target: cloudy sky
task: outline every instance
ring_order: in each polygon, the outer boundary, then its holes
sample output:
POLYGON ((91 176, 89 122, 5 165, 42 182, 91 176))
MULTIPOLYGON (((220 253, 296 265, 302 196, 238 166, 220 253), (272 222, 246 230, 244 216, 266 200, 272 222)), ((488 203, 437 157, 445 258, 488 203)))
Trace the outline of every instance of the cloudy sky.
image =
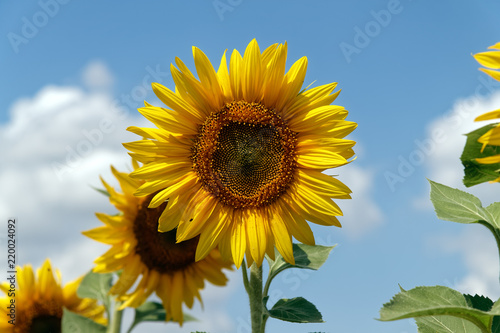
MULTIPOLYGON (((411 321, 384 323, 376 321, 379 308, 398 291, 398 283, 406 289, 421 285, 446 285, 465 292, 499 297, 497 251, 492 237, 479 226, 458 225, 436 219, 430 204, 427 178, 461 189, 462 168, 458 159, 466 138, 462 135, 482 125, 472 122, 477 115, 500 107, 500 84, 477 70, 478 65, 471 56, 500 40, 500 4, 496 1, 471 2, 406 0, 360 1, 289 1, 201 0, 158 2, 91 2, 63 0, 0 2, 0 151, 0 219, 18 218, 19 263, 38 266, 49 256, 66 282, 85 273, 106 247, 83 237, 80 232, 99 225, 94 212, 115 212, 104 197, 91 188, 99 186, 99 175, 113 183, 108 165, 127 171, 129 159, 121 143, 137 139, 124 129, 128 126, 150 126, 135 110, 145 100, 160 106, 149 85, 157 81, 173 89, 174 85, 167 69, 177 56, 193 69, 191 45, 199 46, 215 64, 225 49, 242 51, 251 39, 256 38, 262 49, 275 42, 288 42, 288 66, 304 55, 310 60, 305 84, 338 82, 342 91, 335 103, 346 107, 350 112, 349 119, 360 124, 350 137, 358 142, 356 162, 328 173, 337 174, 353 191, 353 200, 338 202, 344 211, 343 229, 314 226, 319 245, 337 244, 325 266, 318 272, 291 272, 273 283, 274 298, 303 296, 316 303, 327 323, 295 325, 269 320, 269 331, 379 332, 388 333, 417 332, 411 321)), ((197 304, 193 312, 201 321, 186 325, 185 330, 207 330, 213 332, 249 332, 248 307, 239 272, 233 272, 227 288, 208 287, 204 292, 204 312, 197 304)), ((468 189, 486 204, 498 200, 499 184, 487 184, 468 189)), ((163 331, 165 324, 143 324, 151 332, 163 331)))

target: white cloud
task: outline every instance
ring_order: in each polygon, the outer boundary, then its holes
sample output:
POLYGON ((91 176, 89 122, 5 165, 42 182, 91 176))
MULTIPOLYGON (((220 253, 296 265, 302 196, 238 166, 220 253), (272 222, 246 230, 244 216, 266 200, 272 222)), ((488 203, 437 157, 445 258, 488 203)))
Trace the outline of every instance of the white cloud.
MULTIPOLYGON (((485 125, 490 122, 474 122, 474 119, 481 114, 500 108, 500 92, 497 92, 488 97, 484 98, 473 96, 458 100, 454 105, 452 109, 443 116, 431 122, 427 129, 428 137, 421 141, 426 148, 418 148, 426 154, 424 165, 427 170, 426 177, 434 181, 456 188, 460 188, 469 192, 481 198, 485 204, 491 202, 490 198, 494 198, 494 193, 498 191, 498 186, 488 183, 472 187, 466 189, 462 183, 463 173, 463 168, 460 159, 466 140, 465 134, 485 125)), ((420 197, 415 199, 414 204, 415 208, 420 209, 432 209, 427 192, 420 197)))
POLYGON ((451 253, 459 253, 463 258, 465 266, 468 271, 466 276, 451 283, 451 287, 463 293, 484 295, 489 297, 494 300, 500 298, 499 274, 500 270, 497 245, 491 232, 482 226, 468 226, 460 235, 443 235, 434 238, 432 243, 434 248, 440 248, 446 252, 451 253))
POLYGON ((82 77, 82 81, 88 88, 93 89, 105 89, 109 88, 113 85, 114 79, 107 66, 101 61, 96 60, 87 65, 87 67, 83 70, 82 77))
POLYGON ((352 190, 352 199, 348 200, 336 200, 345 215, 339 219, 341 220, 343 232, 353 239, 359 238, 367 234, 375 228, 381 225, 383 221, 383 216, 382 212, 374 200, 372 194, 372 189, 374 181, 374 173, 372 170, 350 164, 339 169, 329 169, 326 173, 332 175, 338 173, 338 178, 352 190))
MULTIPOLYGON (((111 163, 120 170, 130 170, 130 157, 120 143, 138 140, 137 136, 125 130, 130 125, 152 127, 151 123, 140 116, 132 116, 117 106, 131 103, 113 100, 108 88, 113 78, 103 63, 93 63, 86 68, 82 76, 85 84, 91 88, 88 92, 80 87, 48 86, 42 88, 35 96, 18 99, 10 109, 10 120, 0 125, 0 150, 2 154, 0 161, 0 207, 3 218, 15 216, 18 220, 18 265, 29 263, 38 268, 46 258, 51 258, 53 265, 61 271, 65 283, 87 272, 92 266, 92 261, 110 247, 81 236, 82 231, 101 225, 94 216, 94 212, 115 212, 107 198, 90 187, 102 187, 99 179, 100 175, 112 184, 116 184, 109 169, 111 163)), ((206 308, 203 313, 199 307, 195 309, 195 314, 200 320, 195 327, 218 331, 219 325, 226 331, 231 331, 233 325, 225 310, 227 300, 241 281, 237 279, 225 288, 215 287, 208 284, 203 293, 206 308)), ((148 76, 130 91, 146 90, 144 83, 148 76)), ((3 245, 5 237, 0 237, 3 245)), ((6 264, 2 260, 0 267, 6 264)))

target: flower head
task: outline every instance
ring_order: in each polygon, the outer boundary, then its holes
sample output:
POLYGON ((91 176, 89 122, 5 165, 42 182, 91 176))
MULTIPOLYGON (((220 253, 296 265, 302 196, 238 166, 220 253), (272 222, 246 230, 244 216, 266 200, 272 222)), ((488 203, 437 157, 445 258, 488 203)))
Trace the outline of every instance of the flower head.
POLYGON ((331 200, 349 198, 350 190, 337 179, 321 173, 326 169, 345 165, 354 154, 352 147, 356 142, 344 139, 358 124, 345 120, 347 112, 342 106, 330 105, 340 92, 334 92, 336 82, 301 91, 307 68, 307 57, 300 58, 286 73, 287 44, 274 44, 261 52, 256 40, 251 40, 242 57, 237 50, 232 51, 228 70, 225 51, 217 72, 202 51, 193 46, 194 61, 198 78, 176 57, 177 68, 171 65, 171 73, 176 86, 174 91, 154 82, 153 91, 168 108, 157 107, 147 104, 138 110, 158 128, 129 127, 130 131, 142 136, 143 140, 124 144, 134 158, 145 164, 132 173, 130 177, 146 181, 135 193, 139 196, 154 195, 148 207, 158 208, 168 199, 169 203, 159 218, 159 230, 166 232, 177 228, 177 240, 182 241, 200 236, 195 259, 203 259, 218 245, 223 258, 231 258, 239 268, 245 254, 249 265, 253 261, 260 265, 266 253, 273 258, 275 246, 288 262, 293 263, 292 236, 305 244, 314 244, 314 237, 307 220, 318 224, 341 226, 336 217, 342 215, 341 209, 331 200))
MULTIPOLYGON (((494 50, 492 51, 483 52, 474 55, 474 58, 482 65, 489 68, 480 68, 480 70, 486 73, 496 80, 500 81, 500 42, 488 48, 494 50)), ((500 123, 488 131, 477 140, 483 144, 482 151, 488 145, 500 146, 500 123)), ((500 108, 486 113, 476 118, 475 121, 480 121, 496 119, 500 119, 500 108)), ((483 164, 491 164, 500 163, 500 154, 482 158, 477 158, 476 161, 483 164)), ((500 177, 494 181, 496 182, 500 182, 500 177)))
POLYGON ((19 333, 30 332, 61 332, 61 321, 64 307, 71 311, 94 320, 99 323, 106 324, 107 320, 103 317, 105 309, 94 300, 90 299, 82 299, 77 296, 76 291, 83 277, 69 283, 62 288, 60 274, 57 270, 57 278, 54 277, 50 261, 47 259, 37 271, 36 277, 31 266, 17 267, 17 275, 18 287, 15 293, 15 325, 10 324, 6 319, 10 313, 8 307, 12 298, 9 295, 10 283, 4 282, 0 285, 0 289, 7 295, 0 299, 0 312, 2 319, 0 323, 0 331, 5 332, 19 333))
MULTIPOLYGON (((210 252, 204 260, 195 263, 195 253, 199 238, 195 238, 182 242, 176 242, 174 230, 163 233, 158 233, 158 218, 167 205, 166 201, 155 208, 147 208, 154 195, 139 198, 133 194, 143 182, 130 178, 128 173, 118 172, 115 168, 111 167, 113 173, 119 182, 121 189, 121 193, 101 179, 110 196, 110 201, 121 213, 117 215, 95 214, 105 225, 82 233, 97 241, 111 245, 107 252, 95 260, 96 266, 93 272, 102 273, 122 270, 119 278, 109 291, 123 302, 120 308, 130 307, 139 307, 154 291, 160 297, 167 314, 167 320, 172 319, 183 324, 182 303, 192 308, 195 298, 201 299, 199 291, 203 288, 205 280, 219 286, 226 285, 227 279, 222 270, 224 268, 231 269, 232 263, 222 260, 217 248, 210 252), (133 288, 137 280, 137 285, 133 288)), ((138 168, 138 163, 134 161, 134 167, 138 168)))

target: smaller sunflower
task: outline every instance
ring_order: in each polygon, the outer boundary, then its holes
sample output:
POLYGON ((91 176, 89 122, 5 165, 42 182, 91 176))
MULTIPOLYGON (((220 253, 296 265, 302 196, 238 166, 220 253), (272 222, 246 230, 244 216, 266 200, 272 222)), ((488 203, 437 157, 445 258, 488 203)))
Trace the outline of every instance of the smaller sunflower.
MULTIPOLYGON (((481 68, 479 69, 489 75, 496 80, 500 82, 500 41, 494 45, 489 47, 492 51, 482 52, 474 55, 474 58, 482 65, 489 68, 481 68)), ((481 153, 487 145, 491 145, 500 146, 500 122, 496 126, 481 136, 478 140, 483 145, 481 153)), ((500 108, 486 113, 476 118, 475 121, 483 121, 487 120, 500 119, 500 108)), ((477 158, 476 161, 482 164, 491 164, 500 163, 500 154, 483 158, 477 158)), ((493 181, 496 182, 500 182, 500 178, 493 181)))
MULTIPOLYGON (((138 198, 133 194, 144 182, 130 178, 128 173, 119 172, 112 166, 112 172, 119 182, 122 193, 118 192, 101 178, 103 184, 110 195, 110 202, 122 213, 115 215, 95 214, 105 225, 82 233, 95 240, 113 246, 104 254, 95 260, 96 266, 93 272, 102 273, 123 270, 117 282, 112 286, 110 293, 117 296, 123 302, 120 308, 139 307, 154 291, 159 296, 167 313, 166 321, 171 319, 182 324, 183 319, 182 308, 183 302, 191 309, 195 297, 201 302, 200 290, 204 288, 204 280, 208 281, 215 285, 224 286, 228 281, 222 269, 231 269, 232 263, 222 260, 219 252, 216 248, 203 260, 196 262, 195 255, 199 237, 176 243, 176 229, 163 233, 158 232, 158 219, 168 203, 166 202, 156 208, 148 208, 153 195, 138 198), (134 290, 129 292, 137 280, 138 282, 134 290)), ((139 167, 136 161, 132 161, 135 169, 139 167)))
POLYGON ((37 271, 36 278, 31 265, 17 268, 17 276, 18 286, 15 292, 15 298, 9 297, 10 283, 5 281, 0 285, 0 289, 7 295, 0 299, 0 316, 4 319, 0 320, 0 331, 16 333, 35 332, 61 332, 61 321, 64 307, 71 311, 105 325, 108 321, 103 317, 105 309, 94 300, 86 298, 82 299, 77 296, 76 291, 83 277, 69 283, 62 287, 60 273, 56 270, 57 280, 54 276, 50 261, 47 259, 37 271), (15 299, 16 310, 15 317, 15 325, 10 324, 5 318, 9 318, 10 311, 7 307, 11 304, 11 299, 15 299))

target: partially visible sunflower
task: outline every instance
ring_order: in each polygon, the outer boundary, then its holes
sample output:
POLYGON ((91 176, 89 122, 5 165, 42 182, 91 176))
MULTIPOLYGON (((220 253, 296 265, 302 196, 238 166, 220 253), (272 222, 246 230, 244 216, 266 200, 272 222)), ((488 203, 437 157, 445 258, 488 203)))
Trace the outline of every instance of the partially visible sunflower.
MULTIPOLYGON (((123 302, 120 308, 140 306, 154 291, 159 296, 167 313, 167 320, 172 319, 182 324, 183 319, 182 308, 183 302, 191 309, 195 296, 201 302, 200 291, 204 286, 204 279, 218 286, 226 285, 227 280, 222 268, 231 269, 232 263, 222 260, 217 249, 212 250, 203 261, 195 262, 195 254, 198 238, 176 243, 175 230, 164 233, 158 233, 158 219, 167 203, 162 203, 158 208, 147 208, 153 195, 140 198, 132 195, 143 182, 130 178, 128 173, 119 172, 112 166, 112 172, 119 182, 122 193, 117 192, 101 178, 103 184, 110 195, 110 202, 121 212, 117 215, 95 214, 105 225, 82 233, 95 240, 113 246, 104 254, 95 260, 96 266, 93 272, 102 273, 123 270, 117 282, 112 286, 110 293, 117 296, 123 302), (138 279, 138 283, 133 291, 129 291, 138 279)), ((138 168, 137 162, 133 161, 134 168, 138 168)))
MULTIPOLYGON (((481 68, 479 69, 489 75, 496 80, 500 81, 500 41, 496 44, 488 48, 494 50, 492 51, 483 52, 474 55, 474 58, 482 65, 489 68, 481 68)), ((482 152, 487 145, 500 146, 500 123, 479 138, 478 142, 483 143, 482 152)), ((500 109, 498 109, 484 114, 476 118, 475 121, 480 121, 496 119, 500 119, 500 109)), ((483 164, 491 164, 500 163, 500 154, 483 158, 477 158, 476 161, 483 164)), ((496 182, 500 182, 500 178, 493 181, 496 182)))
POLYGON ((0 285, 0 289, 7 295, 0 299, 0 331, 16 333, 37 332, 61 332, 61 321, 64 307, 69 310, 103 324, 107 323, 104 313, 105 309, 94 300, 90 299, 82 299, 77 296, 76 291, 83 277, 69 283, 62 287, 60 274, 57 270, 57 279, 54 277, 50 261, 47 259, 37 271, 36 277, 30 264, 17 268, 17 277, 18 285, 15 289, 15 325, 8 323, 10 311, 8 307, 12 298, 9 297, 10 283, 5 281, 0 285))
POLYGON ((171 72, 175 85, 175 92, 157 83, 153 83, 154 92, 170 109, 147 105, 138 110, 158 128, 131 127, 127 130, 146 138, 123 145, 132 152, 131 156, 145 164, 130 176, 146 182, 134 193, 139 196, 154 195, 148 207, 160 207, 168 198, 169 204, 159 218, 159 228, 162 232, 177 229, 177 241, 183 241, 200 235, 195 260, 204 259, 218 244, 223 258, 231 258, 239 268, 245 254, 249 265, 254 261, 260 266, 266 253, 274 259, 274 246, 289 263, 294 263, 291 237, 310 245, 315 243, 314 236, 306 220, 317 224, 341 226, 337 218, 342 212, 332 198, 350 199, 350 189, 335 178, 321 172, 325 170, 346 164, 353 155, 354 141, 342 139, 357 127, 356 123, 344 120, 348 113, 342 106, 330 105, 340 92, 333 92, 337 84, 332 83, 301 91, 307 68, 307 57, 300 58, 286 73, 287 44, 274 44, 261 52, 255 39, 249 43, 243 56, 235 49, 232 54, 228 71, 225 51, 216 73, 205 53, 193 46, 193 53, 198 79, 179 58, 175 59, 178 69, 171 65, 171 72))

